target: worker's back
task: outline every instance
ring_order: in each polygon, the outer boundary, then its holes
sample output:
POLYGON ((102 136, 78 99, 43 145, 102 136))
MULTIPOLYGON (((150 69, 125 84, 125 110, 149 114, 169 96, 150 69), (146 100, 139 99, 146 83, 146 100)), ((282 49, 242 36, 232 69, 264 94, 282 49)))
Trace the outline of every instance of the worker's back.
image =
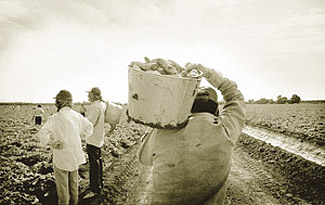
POLYGON ((198 113, 192 115, 186 127, 180 130, 158 130, 154 142, 155 144, 153 152, 153 174, 155 190, 154 200, 159 203, 165 201, 177 204, 181 203, 192 204, 201 204, 213 197, 217 190, 221 188, 227 179, 231 164, 232 152, 235 144, 227 137, 222 125, 218 120, 218 118, 208 113, 198 113))

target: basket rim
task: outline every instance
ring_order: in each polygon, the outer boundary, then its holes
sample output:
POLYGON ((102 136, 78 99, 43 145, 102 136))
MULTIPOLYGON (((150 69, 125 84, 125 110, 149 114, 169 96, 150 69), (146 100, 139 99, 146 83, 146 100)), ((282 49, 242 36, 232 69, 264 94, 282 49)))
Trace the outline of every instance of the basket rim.
POLYGON ((199 76, 197 77, 182 77, 174 75, 167 75, 157 74, 151 73, 137 69, 136 69, 132 67, 128 66, 128 69, 129 71, 132 70, 136 72, 143 73, 146 75, 159 76, 164 77, 177 79, 188 80, 195 80, 200 81, 202 78, 203 73, 201 72, 199 76))

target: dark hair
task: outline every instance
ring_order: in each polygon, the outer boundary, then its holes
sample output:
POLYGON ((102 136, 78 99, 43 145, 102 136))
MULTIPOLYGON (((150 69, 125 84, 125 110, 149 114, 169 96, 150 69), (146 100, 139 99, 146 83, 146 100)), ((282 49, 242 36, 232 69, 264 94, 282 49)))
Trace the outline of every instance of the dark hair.
POLYGON ((203 99, 195 99, 195 100, 192 107, 191 112, 194 113, 207 112, 214 115, 218 116, 218 104, 211 100, 203 99))
POLYGON ((42 107, 39 103, 37 107, 42 107))
POLYGON ((67 101, 63 100, 63 101, 59 99, 56 99, 55 102, 55 106, 57 107, 57 111, 59 111, 64 107, 68 107, 72 108, 73 106, 73 105, 72 101, 67 101))

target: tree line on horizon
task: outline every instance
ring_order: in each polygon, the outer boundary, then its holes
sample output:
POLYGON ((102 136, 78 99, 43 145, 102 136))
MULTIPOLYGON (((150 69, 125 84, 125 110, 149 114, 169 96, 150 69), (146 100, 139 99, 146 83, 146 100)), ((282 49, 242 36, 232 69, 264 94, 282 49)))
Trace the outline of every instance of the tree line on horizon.
MULTIPOLYGON (((289 99, 286 97, 281 95, 277 96, 277 100, 263 98, 256 100, 251 99, 245 102, 248 104, 289 104, 308 103, 325 103, 325 100, 306 100, 302 101, 300 97, 296 94, 293 94, 291 98, 289 99)), ((1 102, 0 100, 0 106, 3 105, 25 105, 34 106, 38 104, 45 105, 54 105, 54 103, 47 103, 19 102, 1 102)), ((89 102, 75 102, 74 105, 89 104, 89 102)), ((119 105, 127 105, 127 103, 113 102, 119 105)), ((222 100, 218 103, 222 104, 226 103, 222 100)))
POLYGON ((296 104, 301 102, 301 98, 296 94, 293 94, 291 98, 289 100, 287 97, 280 95, 278 95, 276 100, 263 98, 260 99, 255 101, 256 100, 251 99, 246 103, 251 104, 296 104))

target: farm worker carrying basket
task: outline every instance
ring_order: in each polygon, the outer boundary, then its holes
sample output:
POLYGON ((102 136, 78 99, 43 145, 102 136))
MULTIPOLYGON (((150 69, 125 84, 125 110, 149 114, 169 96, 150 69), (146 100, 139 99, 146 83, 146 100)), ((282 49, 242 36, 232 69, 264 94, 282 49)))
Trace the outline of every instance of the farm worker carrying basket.
POLYGON ((105 131, 104 123, 110 123, 112 132, 115 128, 115 127, 119 122, 121 114, 122 107, 113 103, 103 101, 101 91, 98 87, 93 87, 88 91, 88 99, 90 103, 88 111, 86 116, 93 125, 94 129, 93 134, 86 140, 87 146, 87 151, 89 159, 89 177, 90 191, 83 197, 86 199, 100 196, 104 185, 103 182, 103 170, 102 147, 104 143, 105 131))
POLYGON ((105 115, 104 115, 106 107, 105 103, 102 99, 101 91, 98 87, 94 87, 88 91, 88 98, 90 105, 86 116, 92 124, 94 128, 94 131, 90 137, 86 139, 87 147, 87 154, 88 152, 90 170, 89 171, 89 176, 90 192, 84 198, 91 198, 95 196, 99 196, 101 194, 103 186, 103 164, 101 152, 101 147, 103 146, 104 142, 105 131, 104 126, 104 121, 105 115))
POLYGON ((187 125, 178 129, 153 129, 144 136, 142 144, 138 152, 138 156, 141 163, 149 166, 153 166, 153 180, 154 188, 152 202, 154 204, 223 204, 226 191, 226 183, 230 171, 233 151, 236 142, 244 125, 245 117, 245 104, 243 95, 237 88, 236 84, 212 69, 207 68, 199 64, 187 64, 187 70, 197 69, 203 72, 203 75, 211 85, 218 89, 222 93, 225 103, 219 115, 218 109, 217 94, 213 88, 201 88, 197 93, 187 125))

